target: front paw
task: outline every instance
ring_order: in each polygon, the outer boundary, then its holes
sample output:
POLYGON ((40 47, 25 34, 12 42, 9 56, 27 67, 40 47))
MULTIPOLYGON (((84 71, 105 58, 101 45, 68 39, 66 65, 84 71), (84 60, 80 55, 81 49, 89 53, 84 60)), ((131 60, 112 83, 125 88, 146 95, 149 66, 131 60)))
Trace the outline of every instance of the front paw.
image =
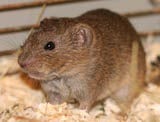
POLYGON ((47 102, 48 102, 54 105, 58 104, 62 104, 64 102, 61 95, 59 93, 53 92, 55 93, 48 94, 47 97, 47 102))
POLYGON ((91 110, 92 106, 93 103, 88 101, 82 101, 84 102, 80 102, 79 109, 86 110, 88 112, 91 110))

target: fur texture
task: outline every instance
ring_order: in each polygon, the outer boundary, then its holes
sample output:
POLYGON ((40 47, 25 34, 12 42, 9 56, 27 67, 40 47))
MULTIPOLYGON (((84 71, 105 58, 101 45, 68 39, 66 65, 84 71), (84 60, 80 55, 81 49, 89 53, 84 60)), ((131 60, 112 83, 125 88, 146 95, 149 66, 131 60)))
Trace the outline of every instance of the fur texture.
POLYGON ((80 105, 80 108, 89 110, 94 104, 108 97, 111 97, 117 101, 117 103, 125 109, 130 105, 133 100, 139 93, 143 86, 145 78, 145 54, 138 35, 132 26, 126 18, 108 10, 102 9, 90 11, 82 15, 75 18, 56 18, 44 19, 41 23, 39 28, 29 36, 22 48, 22 52, 19 58, 19 64, 23 67, 24 71, 32 77, 40 80, 41 85, 43 89, 46 94, 49 101, 54 104, 58 104, 66 101, 68 102, 74 100, 78 101, 80 105), (138 67, 137 77, 138 81, 132 81, 132 77, 130 74, 130 70, 132 50, 132 46, 133 41, 137 42, 139 46, 138 59, 138 67), (44 46, 50 41, 54 42, 56 48, 52 50, 45 50, 44 46))

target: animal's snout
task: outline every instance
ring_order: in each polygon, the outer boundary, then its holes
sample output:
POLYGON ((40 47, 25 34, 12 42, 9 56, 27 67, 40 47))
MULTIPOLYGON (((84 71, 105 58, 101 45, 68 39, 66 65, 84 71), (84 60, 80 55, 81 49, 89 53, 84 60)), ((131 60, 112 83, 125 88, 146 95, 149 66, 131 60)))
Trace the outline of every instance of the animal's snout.
POLYGON ((27 66, 27 62, 19 62, 19 64, 21 68, 25 68, 27 66))
POLYGON ((19 62, 20 67, 25 69, 26 68, 29 66, 30 66, 34 63, 34 59, 32 58, 27 57, 23 57, 23 55, 20 55, 18 59, 18 64, 19 62))

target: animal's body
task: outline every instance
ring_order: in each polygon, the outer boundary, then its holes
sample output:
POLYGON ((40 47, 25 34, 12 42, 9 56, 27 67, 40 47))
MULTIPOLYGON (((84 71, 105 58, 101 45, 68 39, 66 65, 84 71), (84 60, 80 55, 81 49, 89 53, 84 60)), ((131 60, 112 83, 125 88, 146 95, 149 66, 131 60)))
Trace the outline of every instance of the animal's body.
POLYGON ((108 10, 102 9, 99 9, 91 11, 85 13, 80 16, 73 18, 56 18, 44 19, 41 23, 39 28, 29 36, 22 48, 22 52, 19 58, 19 63, 26 73, 30 76, 40 81, 42 88, 46 94, 49 101, 53 104, 59 104, 63 102, 68 102, 75 100, 79 102, 80 108, 89 110, 94 104, 108 97, 110 97, 117 101, 117 103, 125 109, 129 107, 133 100, 140 92, 143 87, 145 76, 145 54, 138 35, 135 30, 126 18, 108 10), (138 44, 137 72, 136 77, 137 81, 133 81, 130 71, 132 52, 132 45, 134 41, 138 44))

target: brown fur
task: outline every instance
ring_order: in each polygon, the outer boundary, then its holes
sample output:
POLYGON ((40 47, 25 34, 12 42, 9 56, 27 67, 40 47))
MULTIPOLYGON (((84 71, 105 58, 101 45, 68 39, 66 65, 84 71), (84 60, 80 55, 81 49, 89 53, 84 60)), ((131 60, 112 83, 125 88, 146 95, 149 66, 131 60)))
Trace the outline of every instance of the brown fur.
POLYGON ((40 27, 33 33, 29 36, 22 48, 22 52, 19 58, 19 64, 28 64, 22 69, 31 76, 41 81, 41 85, 48 98, 50 102, 54 104, 61 103, 65 101, 70 102, 68 101, 75 100, 80 103, 80 108, 85 109, 90 109, 95 103, 108 97, 111 97, 116 100, 119 104, 128 108, 131 103, 135 97, 139 94, 139 90, 143 85, 145 77, 145 54, 138 35, 132 26, 126 18, 108 10, 102 9, 90 11, 82 15, 75 18, 56 18, 44 19, 41 23, 40 27), (137 76, 138 82, 134 80, 134 83, 131 81, 132 77, 130 74, 130 70, 132 49, 132 44, 134 40, 139 44, 138 63, 138 71, 137 76), (48 51, 44 50, 45 44, 50 41, 53 41, 56 45, 54 50, 48 51))

